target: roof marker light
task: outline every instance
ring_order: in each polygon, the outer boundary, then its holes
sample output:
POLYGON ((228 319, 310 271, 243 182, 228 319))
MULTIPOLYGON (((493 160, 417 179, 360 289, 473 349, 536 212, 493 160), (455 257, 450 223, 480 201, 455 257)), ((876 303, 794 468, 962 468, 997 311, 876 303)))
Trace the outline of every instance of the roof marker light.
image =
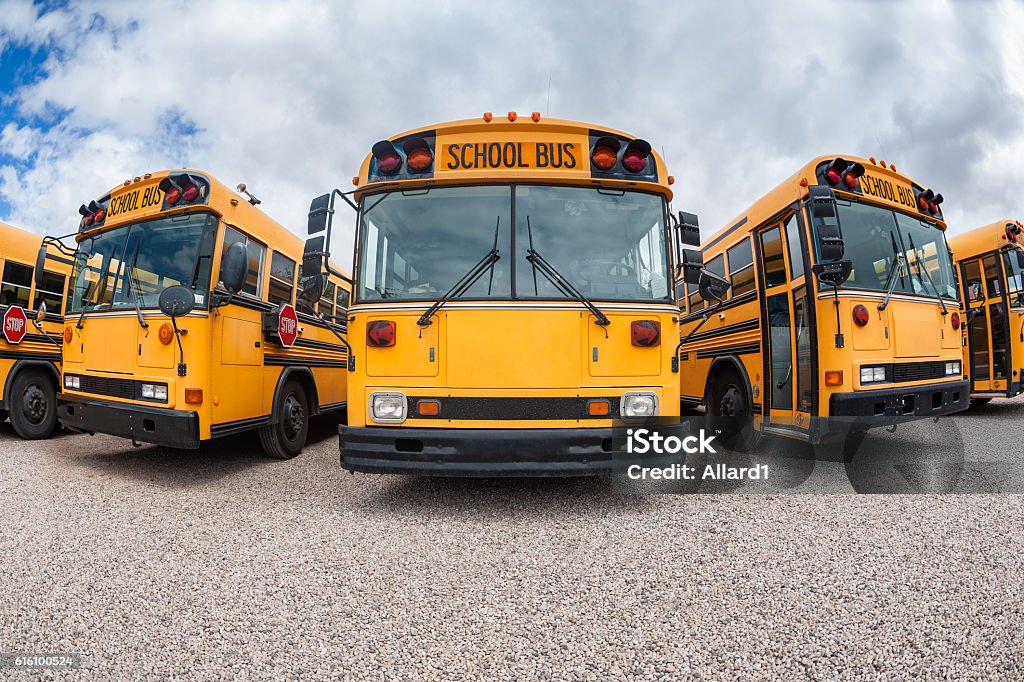
POLYGON ((427 141, 421 137, 407 139, 403 144, 403 149, 406 154, 409 169, 414 172, 422 172, 427 171, 431 167, 433 160, 433 154, 427 141))
POLYGON ((628 144, 623 154, 622 163, 623 167, 628 171, 632 173, 638 173, 642 171, 647 167, 649 158, 651 151, 651 146, 647 141, 640 139, 635 139, 628 144))
POLYGON ((371 150, 377 166, 377 170, 380 175, 394 175, 399 171, 402 165, 402 159, 394 144, 387 140, 381 140, 373 145, 371 150))
POLYGON ((618 139, 610 136, 606 136, 598 139, 595 143, 591 153, 591 160, 592 166, 602 171, 608 171, 617 163, 618 151, 621 145, 618 139))

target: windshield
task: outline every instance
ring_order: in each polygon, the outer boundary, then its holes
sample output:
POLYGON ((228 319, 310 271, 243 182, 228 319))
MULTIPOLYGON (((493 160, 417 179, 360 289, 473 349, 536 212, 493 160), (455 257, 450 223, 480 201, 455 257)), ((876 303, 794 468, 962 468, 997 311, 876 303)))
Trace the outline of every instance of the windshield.
POLYGON ((664 220, 665 202, 659 195, 628 191, 549 186, 497 185, 393 192, 366 197, 362 203, 357 276, 358 301, 401 300, 434 301, 451 288, 496 246, 499 259, 460 296, 468 299, 567 298, 526 259, 531 246, 586 297, 596 301, 668 299, 670 294, 664 220), (515 234, 511 230, 514 206, 515 234))
POLYGON ((140 308, 157 308, 159 295, 166 288, 173 285, 183 285, 193 290, 197 308, 205 308, 209 291, 214 238, 218 219, 210 213, 190 213, 122 226, 85 239, 79 243, 72 274, 69 311, 133 309, 137 303, 140 308))
POLYGON ((1007 276, 1007 292, 1010 298, 1012 305, 1024 305, 1024 267, 1022 267, 1018 259, 1024 251, 1014 250, 1004 252, 1004 260, 1007 276))
POLYGON ((894 292, 931 297, 941 297, 956 300, 957 296, 954 275, 944 232, 926 222, 885 208, 845 201, 838 201, 838 215, 845 246, 844 258, 853 262, 852 274, 841 288, 846 289, 885 292, 890 281, 888 277, 897 254, 903 254, 904 266, 893 275, 895 282, 894 292))

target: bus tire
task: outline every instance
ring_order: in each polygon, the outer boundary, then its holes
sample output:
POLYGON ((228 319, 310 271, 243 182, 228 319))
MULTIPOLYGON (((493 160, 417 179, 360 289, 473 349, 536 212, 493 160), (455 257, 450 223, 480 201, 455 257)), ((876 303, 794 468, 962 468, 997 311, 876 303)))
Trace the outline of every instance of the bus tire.
POLYGON ((276 422, 260 428, 259 435, 264 452, 270 457, 284 460, 293 458, 301 452, 306 442, 308 433, 310 412, 307 394, 301 383, 295 380, 289 380, 283 385, 278 398, 279 404, 274 408, 279 417, 276 422))
POLYGON ((52 376, 39 369, 25 369, 18 374, 11 385, 11 394, 8 399, 9 416, 13 429, 21 438, 31 440, 48 438, 52 433, 57 423, 56 394, 56 386, 52 376))
POLYGON ((744 382, 735 370, 728 369, 717 374, 711 387, 707 413, 710 418, 710 425, 713 430, 722 432, 719 440, 729 449, 744 452, 754 449, 760 440, 760 434, 754 429, 752 405, 744 382))
POLYGON ((991 402, 992 398, 972 398, 969 402, 969 408, 980 407, 986 405, 991 402))

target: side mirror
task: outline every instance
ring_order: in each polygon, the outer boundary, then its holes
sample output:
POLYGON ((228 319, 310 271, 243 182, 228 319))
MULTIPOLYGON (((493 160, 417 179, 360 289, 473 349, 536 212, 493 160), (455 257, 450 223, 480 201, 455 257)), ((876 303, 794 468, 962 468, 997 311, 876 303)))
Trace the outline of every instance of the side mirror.
POLYGON ((244 284, 248 269, 248 255, 246 245, 242 242, 233 242, 223 254, 221 265, 221 280, 229 293, 234 294, 241 290, 244 284))
POLYGON ((690 246, 700 248, 700 237, 698 215, 681 211, 678 213, 678 239, 681 247, 690 246))
POLYGON ((827 285, 836 289, 849 279, 852 272, 852 261, 846 260, 838 260, 833 262, 816 264, 811 268, 820 283, 827 285))
POLYGON ((305 245, 301 270, 301 279, 300 283, 301 289, 300 299, 311 307, 321 298, 325 287, 323 267, 325 236, 307 238, 305 245))
POLYGON ((683 249, 681 252, 681 260, 679 267, 682 272, 684 282, 688 284, 699 284, 701 279, 701 274, 703 270, 703 257, 700 251, 689 249, 683 249))
POLYGON ((43 243, 38 250, 35 263, 34 276, 34 281, 36 289, 42 288, 47 252, 47 247, 45 243, 43 243))
POLYGON ((159 297, 158 302, 160 310, 166 315, 172 318, 188 315, 194 309, 194 296, 191 290, 181 285, 177 285, 166 288, 162 291, 159 297))
POLYGON ((47 311, 45 301, 41 301, 38 309, 35 316, 35 321, 38 323, 42 323, 45 319, 47 311))
POLYGON ((814 231, 817 243, 817 253, 819 261, 824 262, 838 261, 842 259, 845 253, 845 246, 837 215, 837 207, 834 195, 831 188, 815 185, 808 188, 811 204, 811 214, 814 220, 814 231))
POLYGON ((309 235, 313 235, 323 231, 327 228, 328 219, 332 211, 330 204, 331 194, 324 194, 313 199, 310 206, 308 217, 307 231, 309 235))
POLYGON ((706 301, 711 302, 721 302, 723 298, 731 287, 730 281, 704 268, 700 273, 698 288, 701 298, 706 301))

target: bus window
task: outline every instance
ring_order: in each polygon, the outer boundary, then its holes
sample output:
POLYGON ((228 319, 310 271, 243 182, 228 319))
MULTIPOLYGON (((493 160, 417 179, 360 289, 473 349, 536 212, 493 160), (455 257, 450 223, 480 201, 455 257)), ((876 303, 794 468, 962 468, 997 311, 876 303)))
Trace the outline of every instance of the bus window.
POLYGON ((231 226, 226 225, 222 252, 235 242, 243 242, 247 248, 249 266, 247 275, 241 291, 256 297, 262 297, 262 271, 265 252, 265 247, 231 226))
MULTIPOLYGON (((771 352, 771 368, 770 372, 771 386, 771 408, 783 410, 792 409, 792 379, 793 367, 791 352, 791 328, 787 293, 781 293, 767 297, 767 307, 771 352)), ((778 228, 772 230, 778 237, 778 228)), ((781 252, 781 239, 778 243, 781 252)))
POLYGON ((66 279, 65 275, 48 271, 44 271, 43 280, 41 285, 36 291, 36 307, 38 307, 38 302, 42 301, 46 303, 47 312, 59 315, 63 314, 64 289, 66 279))
POLYGON ((691 292, 689 283, 686 286, 686 290, 689 291, 687 298, 688 309, 690 313, 696 312, 700 310, 704 307, 705 303, 698 290, 695 287, 691 292))
POLYGON ((945 233, 920 220, 896 213, 897 222, 904 241, 907 266, 910 272, 913 294, 935 295, 937 290, 942 298, 957 299, 956 288, 952 274, 953 270, 945 237, 945 233))
POLYGON ((785 284, 789 280, 786 276, 785 265, 780 227, 775 227, 761 234, 761 239, 765 271, 764 276, 766 289, 785 284))
POLYGON ((754 276, 752 247, 749 238, 728 250, 729 279, 732 283, 731 296, 737 296, 754 290, 755 285, 754 276))
POLYGON ((984 265, 987 296, 991 298, 999 298, 1002 294, 1002 279, 1000 274, 998 261, 995 256, 989 255, 983 261, 984 265))
POLYGON ((970 261, 965 263, 963 268, 965 277, 965 287, 971 303, 983 300, 984 296, 984 291, 982 287, 982 280, 981 269, 979 261, 970 261))
POLYGON ((785 229, 787 237, 789 252, 791 275, 790 279, 794 280, 802 276, 804 272, 803 251, 801 247, 801 240, 800 227, 795 213, 787 221, 785 225, 785 229))
POLYGON ((30 295, 33 269, 27 266, 7 261, 4 266, 0 288, 0 303, 10 306, 15 305, 25 308, 29 308, 30 295))
POLYGON ((1015 253, 1004 252, 1004 265, 1007 275, 1007 290, 1010 295, 1012 305, 1017 306, 1024 304, 1022 297, 1024 294, 1024 269, 1018 263, 1015 253))
POLYGON ((295 271, 296 262, 277 252, 273 252, 271 260, 271 265, 269 291, 269 301, 274 304, 287 303, 292 303, 292 297, 294 289, 295 271))
POLYGON ((337 287, 336 302, 336 317, 338 321, 347 322, 347 312, 350 301, 350 292, 343 287, 337 287))
POLYGON ((317 312, 325 317, 328 321, 333 321, 333 302, 335 295, 336 285, 332 282, 328 281, 325 286, 321 299, 317 302, 317 312))
POLYGON ((810 412, 813 402, 812 331, 811 333, 806 286, 801 286, 793 292, 794 318, 796 329, 796 344, 797 364, 796 371, 797 411, 810 412))

